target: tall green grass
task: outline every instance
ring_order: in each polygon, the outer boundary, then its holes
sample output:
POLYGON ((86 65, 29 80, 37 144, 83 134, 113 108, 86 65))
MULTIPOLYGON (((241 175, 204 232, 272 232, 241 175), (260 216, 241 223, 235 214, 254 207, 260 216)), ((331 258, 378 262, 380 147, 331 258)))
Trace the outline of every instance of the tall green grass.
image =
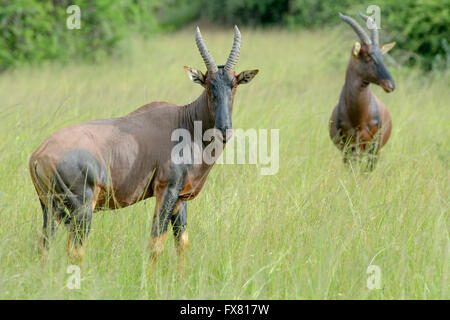
MULTIPOLYGON (((363 175, 344 166, 339 152, 329 140, 328 121, 339 95, 354 38, 349 31, 344 37, 333 31, 300 32, 242 30, 243 46, 236 72, 257 67, 261 71, 250 84, 240 87, 236 95, 233 119, 234 128, 280 128, 280 170, 275 176, 261 176, 256 165, 215 165, 199 197, 188 204, 188 226, 190 238, 187 267, 183 277, 178 274, 176 254, 171 234, 166 241, 166 249, 160 260, 153 278, 149 279, 148 247, 154 198, 121 210, 96 213, 81 270, 81 290, 70 290, 66 287, 68 259, 65 248, 67 232, 61 227, 49 253, 48 261, 43 265, 36 250, 42 223, 42 213, 28 173, 28 158, 42 141, 59 128, 83 121, 123 115, 148 102, 164 100, 179 104, 188 103, 201 94, 201 87, 190 82, 183 69, 184 65, 205 69, 195 45, 192 28, 174 34, 157 36, 147 41, 129 40, 130 55, 117 60, 111 59, 95 65, 64 65, 50 64, 40 68, 17 69, 0 75, 0 298, 67 299, 79 298, 148 299, 240 299, 449 299, 449 225, 449 79, 448 74, 427 78, 414 70, 390 68, 397 83, 397 90, 389 95, 373 85, 373 90, 387 106, 393 118, 393 131, 389 142, 383 149, 376 170, 369 175, 363 175), (381 290, 367 289, 367 267, 372 264, 381 267, 381 290)), ((206 30, 202 33, 217 63, 224 63, 232 45, 233 30, 206 30)))

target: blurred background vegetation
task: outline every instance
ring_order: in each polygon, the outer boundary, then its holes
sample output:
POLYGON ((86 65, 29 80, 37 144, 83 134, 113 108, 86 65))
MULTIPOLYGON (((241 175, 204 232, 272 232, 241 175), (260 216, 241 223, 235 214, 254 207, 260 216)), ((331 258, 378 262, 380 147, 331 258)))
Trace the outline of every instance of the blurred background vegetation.
POLYGON ((397 41, 397 48, 391 52, 399 63, 407 65, 420 65, 425 71, 449 69, 450 61, 449 27, 450 23, 450 0, 414 0, 392 1, 385 0, 369 1, 357 4, 350 0, 323 1, 319 0, 126 0, 50 0, 46 1, 32 0, 0 0, 0 70, 23 64, 35 64, 47 60, 69 61, 74 59, 85 60, 95 60, 121 51, 120 41, 133 34, 140 34, 146 37, 155 33, 172 31, 197 21, 210 24, 227 26, 235 24, 263 28, 286 28, 291 30, 343 26, 337 15, 339 11, 356 18, 358 10, 365 12, 368 5, 378 5, 381 9, 382 38, 385 42, 397 41), (66 10, 72 3, 81 7, 81 29, 70 30, 66 26, 66 20, 69 15, 66 10))

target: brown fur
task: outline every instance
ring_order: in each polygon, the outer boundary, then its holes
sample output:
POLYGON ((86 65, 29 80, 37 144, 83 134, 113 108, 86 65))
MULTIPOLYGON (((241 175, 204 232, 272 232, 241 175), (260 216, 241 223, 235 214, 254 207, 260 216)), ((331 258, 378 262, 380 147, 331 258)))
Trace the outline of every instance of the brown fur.
MULTIPOLYGON (((165 213, 167 209, 163 209, 163 202, 169 188, 172 167, 171 154, 175 142, 171 141, 172 132, 177 129, 187 129, 194 137, 194 121, 202 122, 202 134, 215 126, 215 104, 210 87, 215 76, 196 72, 194 82, 201 83, 205 89, 198 99, 188 105, 178 106, 165 102, 154 102, 143 106, 123 117, 91 121, 60 129, 42 143, 30 158, 29 165, 32 180, 44 209, 44 222, 48 214, 45 209, 54 206, 56 211, 74 202, 77 208, 71 210, 82 209, 77 214, 78 220, 71 218, 68 252, 75 259, 81 259, 84 253, 83 245, 90 226, 82 225, 83 221, 90 224, 91 218, 83 216, 84 210, 78 201, 83 201, 88 177, 93 185, 89 185, 89 202, 82 203, 89 206, 89 214, 100 209, 114 209, 128 206, 152 196, 156 196, 156 202, 150 247, 154 262, 163 250, 167 224, 163 221, 163 229, 159 228, 161 211, 165 213)), ((169 216, 177 212, 181 201, 193 199, 200 193, 213 164, 202 163, 189 165, 174 209, 169 216)), ((259 70, 244 71, 239 81, 233 71, 222 74, 232 85, 232 92, 227 105, 231 117, 234 94, 239 83, 248 83, 259 70)), ((184 228, 178 236, 177 250, 182 256, 188 243, 187 233, 184 228)), ((52 236, 44 223, 41 247, 45 247, 47 240, 52 236)), ((51 213, 48 218, 53 223, 54 217, 51 213)))
POLYGON ((391 118, 388 111, 383 103, 374 95, 370 89, 370 82, 378 83, 377 77, 372 69, 366 68, 364 64, 360 63, 359 59, 363 59, 366 63, 370 63, 367 53, 368 46, 362 46, 360 52, 360 57, 355 57, 352 53, 347 69, 345 83, 342 89, 338 104, 334 109, 331 117, 329 130, 331 138, 336 146, 342 151, 344 147, 343 139, 349 139, 349 142, 364 151, 368 145, 378 133, 379 145, 377 151, 386 144, 390 136, 392 125, 391 118), (376 115, 378 111, 382 125, 380 133, 376 115), (338 115, 339 121, 340 128, 338 128, 338 115))

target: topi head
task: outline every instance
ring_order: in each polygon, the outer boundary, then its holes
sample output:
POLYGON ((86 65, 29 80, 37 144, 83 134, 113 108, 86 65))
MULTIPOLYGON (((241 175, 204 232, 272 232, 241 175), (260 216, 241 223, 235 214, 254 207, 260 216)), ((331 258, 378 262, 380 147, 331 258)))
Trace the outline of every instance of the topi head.
POLYGON ((242 41, 241 34, 237 26, 234 26, 234 39, 231 51, 225 65, 217 65, 211 54, 207 48, 202 36, 199 28, 197 26, 195 36, 196 44, 206 66, 207 71, 204 75, 200 70, 184 66, 187 72, 189 77, 193 82, 201 85, 205 88, 209 103, 214 113, 215 128, 218 130, 218 134, 221 135, 220 139, 225 143, 232 135, 228 133, 232 130, 231 115, 233 100, 235 91, 238 85, 242 84, 249 83, 258 72, 258 70, 249 70, 236 74, 234 70, 240 55, 241 45, 242 41))
POLYGON ((382 55, 386 53, 394 47, 395 42, 379 46, 379 42, 378 27, 373 19, 361 13, 359 13, 362 18, 370 29, 370 37, 362 27, 352 18, 339 13, 339 17, 349 25, 356 33, 360 41, 354 44, 352 51, 353 60, 356 70, 363 80, 367 82, 376 84, 382 87, 387 92, 392 92, 395 88, 395 82, 389 71, 383 61, 382 55))

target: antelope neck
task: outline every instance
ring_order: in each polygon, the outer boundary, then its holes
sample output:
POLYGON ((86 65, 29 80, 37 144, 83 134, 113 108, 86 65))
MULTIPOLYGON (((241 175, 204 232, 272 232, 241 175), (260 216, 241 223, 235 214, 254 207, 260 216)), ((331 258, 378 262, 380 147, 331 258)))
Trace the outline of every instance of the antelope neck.
POLYGON ((347 112, 353 117, 359 119, 363 116, 368 113, 368 109, 370 104, 371 96, 370 83, 362 79, 355 71, 350 63, 347 69, 345 83, 342 92, 343 97, 343 101, 346 107, 347 112))
POLYGON ((206 90, 204 90, 200 96, 194 101, 184 106, 180 107, 181 114, 180 118, 182 127, 190 131, 191 134, 194 134, 194 121, 202 121, 202 136, 205 131, 214 127, 214 114, 213 108, 208 98, 206 90))

